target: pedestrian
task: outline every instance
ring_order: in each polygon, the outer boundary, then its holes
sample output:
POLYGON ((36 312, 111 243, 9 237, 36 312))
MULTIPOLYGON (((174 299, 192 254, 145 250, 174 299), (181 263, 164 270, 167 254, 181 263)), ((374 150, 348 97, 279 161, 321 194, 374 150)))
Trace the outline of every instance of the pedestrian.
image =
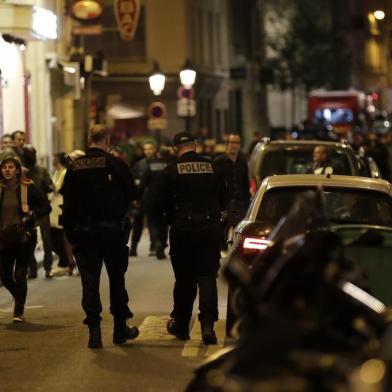
MULTIPOLYGON (((38 164, 37 163, 37 158, 36 149, 31 145, 27 144, 22 147, 24 159, 24 165, 27 170, 25 174, 28 178, 32 180, 42 193, 48 198, 50 193, 52 193, 55 188, 48 170, 44 167, 38 164)), ((50 280, 53 276, 51 269, 52 269, 53 257, 52 252, 53 248, 52 244, 50 220, 49 214, 38 220, 44 251, 44 257, 43 264, 45 271, 45 277, 50 280)), ((32 279, 37 278, 37 261, 34 254, 33 254, 29 264, 29 278, 32 279)))
POLYGON ((225 188, 223 180, 217 175, 213 163, 208 159, 197 154, 195 139, 189 133, 183 132, 174 136, 173 144, 177 151, 178 157, 176 161, 170 164, 164 169, 160 194, 162 208, 171 226, 169 234, 170 246, 170 256, 175 278, 173 295, 174 305, 171 317, 167 324, 167 331, 181 340, 189 339, 189 325, 192 314, 194 300, 199 289, 199 313, 198 317, 201 324, 202 339, 205 344, 216 344, 217 340, 213 325, 218 318, 217 286, 216 282, 220 256, 220 240, 221 234, 220 217, 225 204, 225 188))
POLYGON ((222 249, 227 251, 227 241, 230 229, 235 227, 244 217, 249 206, 251 197, 248 170, 247 160, 241 153, 241 139, 239 134, 228 134, 226 141, 226 150, 225 154, 218 157, 214 161, 216 169, 225 181, 228 203, 226 207, 226 214, 224 222, 224 233, 222 249))
POLYGON ((330 161, 327 148, 325 146, 319 145, 320 146, 316 146, 313 150, 313 165, 311 169, 311 174, 333 174, 334 172, 334 168, 331 162, 330 161))
POLYGON ((20 130, 16 130, 11 134, 13 145, 12 147, 15 153, 20 160, 23 166, 25 165, 24 154, 24 150, 23 148, 26 142, 26 137, 24 132, 20 130))
POLYGON ((57 267, 51 270, 54 276, 68 275, 72 275, 73 270, 76 266, 72 256, 71 257, 67 251, 67 246, 64 231, 62 224, 62 214, 63 198, 61 191, 63 185, 68 163, 66 155, 63 151, 53 156, 53 165, 55 169, 52 176, 54 187, 53 193, 50 196, 50 202, 52 210, 50 216, 51 235, 53 251, 57 254, 59 258, 57 267))
POLYGON ((26 277, 29 260, 36 246, 36 239, 35 220, 49 214, 50 208, 48 200, 30 180, 22 179, 22 169, 19 159, 10 157, 3 160, 0 165, 0 271, 2 283, 12 295, 15 301, 13 322, 24 322, 24 309, 27 293, 27 284, 26 277))
MULTIPOLYGON (((133 207, 133 227, 131 237, 131 245, 129 255, 132 256, 137 256, 137 246, 140 241, 146 216, 145 205, 145 196, 143 186, 142 187, 143 180, 146 176, 149 169, 149 162, 157 157, 157 148, 153 142, 147 142, 143 144, 144 158, 136 162, 132 169, 132 173, 139 190, 138 194, 139 196, 133 207)), ((155 251, 150 229, 149 228, 150 240, 150 250, 149 255, 152 256, 156 254, 155 251)))
POLYGON ((109 277, 110 293, 110 311, 114 318, 113 344, 124 344, 127 340, 136 338, 139 332, 137 327, 128 327, 127 322, 133 315, 128 306, 128 295, 125 286, 125 275, 128 265, 128 249, 127 244, 129 233, 127 226, 127 215, 131 202, 136 196, 136 190, 133 179, 127 165, 120 159, 113 156, 107 152, 110 140, 110 133, 107 127, 101 124, 96 124, 89 130, 89 147, 84 155, 72 161, 66 173, 63 189, 64 204, 63 213, 63 224, 66 236, 72 245, 74 254, 81 277, 83 293, 82 300, 82 306, 86 316, 84 322, 89 328, 88 348, 102 348, 101 330, 100 326, 102 306, 100 299, 99 287, 101 270, 104 262, 109 277))
POLYGON ((167 245, 168 229, 167 223, 164 220, 155 202, 159 191, 159 185, 162 179, 163 171, 165 168, 172 160, 170 155, 171 151, 169 147, 161 146, 159 149, 157 157, 148 160, 148 169, 141 181, 141 187, 143 194, 143 204, 147 219, 147 223, 150 233, 152 245, 155 250, 157 259, 161 260, 166 258, 164 250, 167 245))

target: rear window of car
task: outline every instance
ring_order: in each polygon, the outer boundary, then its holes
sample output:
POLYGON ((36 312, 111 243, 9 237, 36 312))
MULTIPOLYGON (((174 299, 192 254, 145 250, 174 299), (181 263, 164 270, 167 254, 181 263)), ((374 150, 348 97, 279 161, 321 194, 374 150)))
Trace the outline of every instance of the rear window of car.
MULTIPOLYGON (((361 224, 378 225, 392 227, 392 199, 387 195, 380 192, 355 189, 347 189, 328 187, 324 189, 326 216, 331 223, 354 224, 361 224)), ((264 195, 261 201, 257 215, 257 220, 265 220, 277 223, 279 219, 287 214, 294 203, 297 196, 309 190, 315 190, 315 188, 309 187, 288 187, 268 190, 264 195)))
MULTIPOLYGON (((315 146, 301 146, 300 148, 296 147, 289 147, 267 150, 264 155, 260 163, 259 172, 260 178, 263 179, 269 176, 279 174, 300 174, 313 173, 313 150, 315 146)), ((350 161, 347 153, 344 150, 330 149, 328 151, 329 162, 333 168, 333 174, 348 175, 354 175, 353 171, 350 165, 350 161)))

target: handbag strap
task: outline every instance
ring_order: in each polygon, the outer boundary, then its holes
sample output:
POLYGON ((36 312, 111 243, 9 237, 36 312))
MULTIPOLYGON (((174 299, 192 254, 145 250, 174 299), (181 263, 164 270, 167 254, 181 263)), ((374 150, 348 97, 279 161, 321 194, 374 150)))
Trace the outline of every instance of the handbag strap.
POLYGON ((30 211, 28 203, 28 185, 22 182, 21 185, 21 206, 23 213, 27 213, 30 211))

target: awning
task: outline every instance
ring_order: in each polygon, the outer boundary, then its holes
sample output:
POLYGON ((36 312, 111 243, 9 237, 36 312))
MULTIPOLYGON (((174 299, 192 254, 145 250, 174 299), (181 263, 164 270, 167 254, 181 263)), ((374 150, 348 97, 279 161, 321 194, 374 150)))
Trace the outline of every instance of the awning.
POLYGON ((128 119, 144 117, 146 114, 144 110, 140 108, 134 108, 124 103, 117 103, 110 106, 107 111, 107 115, 113 118, 114 119, 128 119))

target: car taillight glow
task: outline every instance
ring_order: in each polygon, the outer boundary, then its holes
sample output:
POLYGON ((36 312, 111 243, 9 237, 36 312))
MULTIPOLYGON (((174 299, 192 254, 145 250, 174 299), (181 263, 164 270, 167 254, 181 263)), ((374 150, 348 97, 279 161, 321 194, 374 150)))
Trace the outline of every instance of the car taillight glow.
POLYGON ((266 239, 254 237, 246 237, 244 238, 243 239, 242 246, 242 250, 244 255, 249 255, 257 253, 263 251, 268 247, 271 242, 271 241, 266 239))
POLYGON ((250 191, 251 195, 254 195, 256 193, 257 189, 257 182, 255 177, 251 177, 250 180, 250 191))

